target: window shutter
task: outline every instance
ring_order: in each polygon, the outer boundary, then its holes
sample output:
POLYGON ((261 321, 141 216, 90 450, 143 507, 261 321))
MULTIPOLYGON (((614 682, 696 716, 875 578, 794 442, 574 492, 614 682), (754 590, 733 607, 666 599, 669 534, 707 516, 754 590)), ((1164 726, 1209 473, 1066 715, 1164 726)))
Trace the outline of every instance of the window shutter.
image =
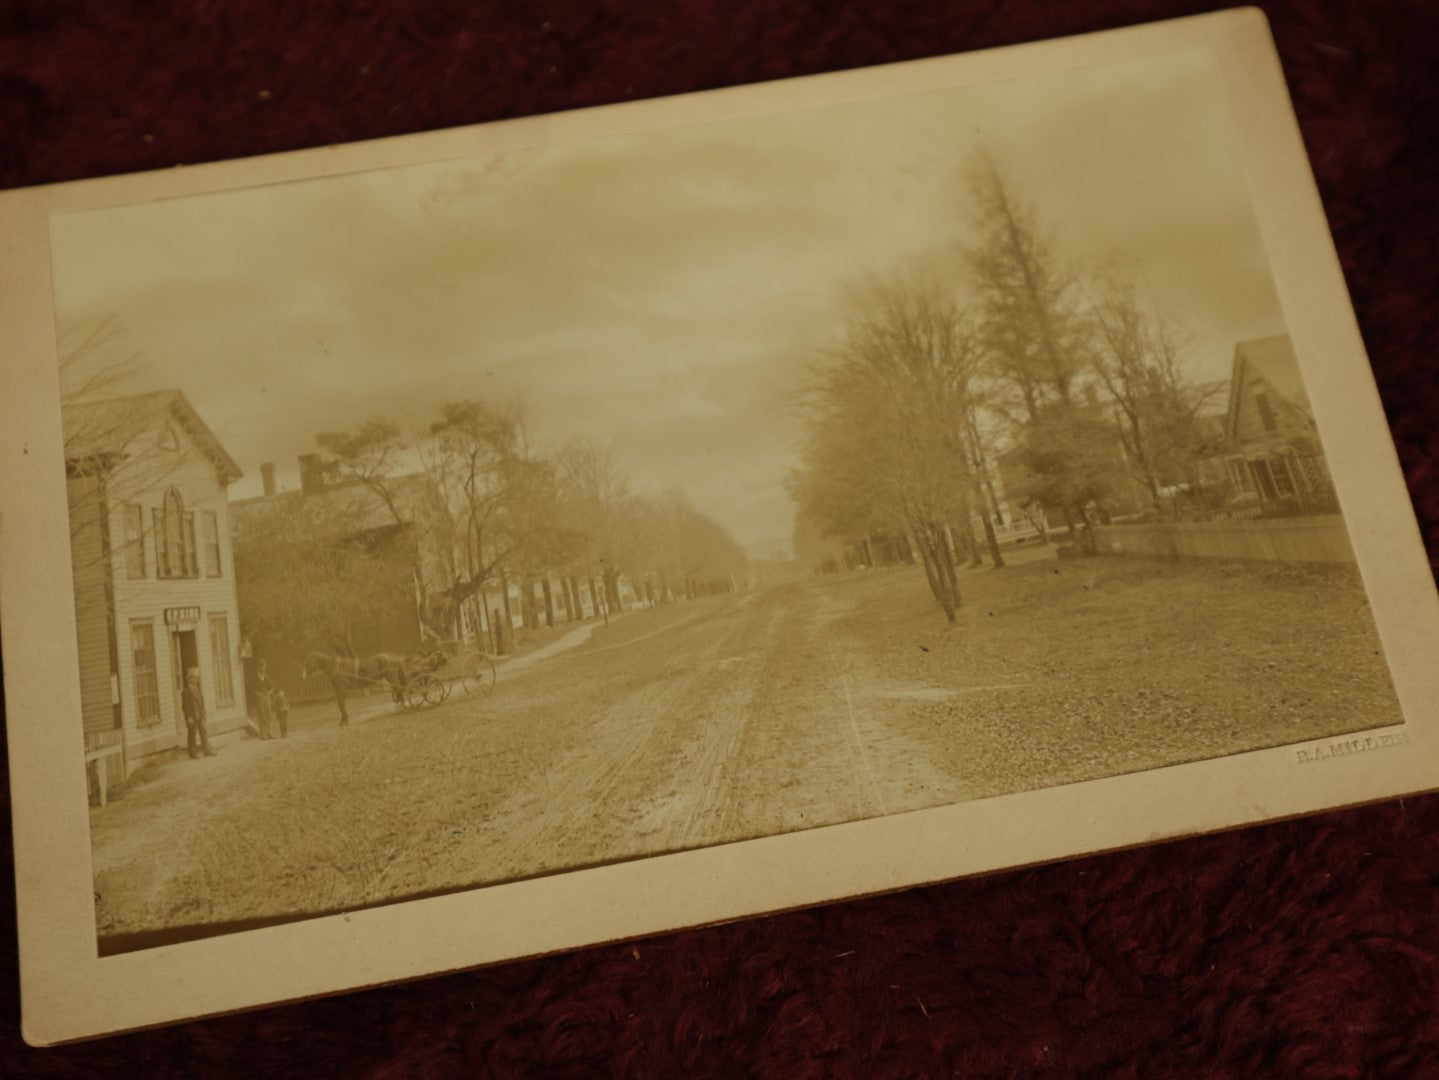
POLYGON ((203 518, 203 541, 205 552, 206 572, 208 576, 217 577, 221 575, 221 557, 218 527, 218 515, 212 511, 206 511, 203 518))
POLYGON ((196 539, 194 512, 186 512, 183 516, 184 574, 194 577, 199 575, 198 551, 196 539))
POLYGON ((156 554, 157 577, 167 577, 171 574, 168 562, 168 547, 165 541, 165 527, 164 516, 160 508, 153 508, 152 513, 152 531, 155 541, 154 546, 156 554))

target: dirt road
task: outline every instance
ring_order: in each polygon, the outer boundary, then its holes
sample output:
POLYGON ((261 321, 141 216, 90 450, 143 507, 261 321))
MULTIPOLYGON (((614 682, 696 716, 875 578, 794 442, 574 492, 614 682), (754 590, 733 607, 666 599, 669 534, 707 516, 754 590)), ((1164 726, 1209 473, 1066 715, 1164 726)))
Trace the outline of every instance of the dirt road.
POLYGON ((111 951, 211 929, 368 905, 420 894, 903 811, 1388 723, 1393 702, 1357 581, 1335 573, 1197 571, 1107 559, 1086 569, 1039 563, 966 578, 969 600, 960 627, 946 628, 914 571, 853 575, 632 613, 567 649, 506 670, 490 699, 453 698, 439 708, 413 713, 382 712, 342 729, 326 716, 281 741, 232 740, 215 759, 175 761, 91 818, 100 932, 111 951), (1237 681, 1217 674, 1247 668, 1265 674, 1265 693, 1284 704, 1259 716, 1232 698, 1237 681))
POLYGON ((416 713, 381 712, 342 730, 326 722, 268 743, 235 740, 215 759, 176 761, 92 819, 101 934, 121 937, 166 927, 265 919, 288 911, 351 908, 397 897, 882 814, 962 798, 961 786, 928 766, 925 750, 888 728, 870 705, 876 660, 834 627, 862 598, 800 587, 714 599, 632 614, 564 653, 505 669, 495 696, 481 701, 457 695, 440 708, 416 713))

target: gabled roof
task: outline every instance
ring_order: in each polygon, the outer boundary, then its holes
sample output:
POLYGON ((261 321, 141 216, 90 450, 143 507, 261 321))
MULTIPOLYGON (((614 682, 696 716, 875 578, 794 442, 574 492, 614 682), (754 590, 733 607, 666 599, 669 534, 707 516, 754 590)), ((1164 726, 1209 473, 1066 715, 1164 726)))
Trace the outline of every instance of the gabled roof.
POLYGON ((1238 343, 1235 349, 1227 415, 1226 432, 1233 437, 1238 420, 1241 390, 1251 373, 1263 379, 1272 391, 1300 410, 1312 421, 1313 414, 1291 340, 1287 334, 1238 343))
POLYGON ((137 439, 153 432, 162 418, 172 418, 194 440, 215 467, 223 485, 241 478, 243 472, 181 392, 172 389, 126 396, 67 402, 62 407, 62 423, 65 435, 66 461, 116 459, 124 456, 137 439))

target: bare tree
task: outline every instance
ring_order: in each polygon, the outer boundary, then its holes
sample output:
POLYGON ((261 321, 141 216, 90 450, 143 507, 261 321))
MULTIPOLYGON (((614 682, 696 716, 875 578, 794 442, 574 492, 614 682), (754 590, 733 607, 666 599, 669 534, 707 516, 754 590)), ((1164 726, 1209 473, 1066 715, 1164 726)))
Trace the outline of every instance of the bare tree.
POLYGON ((641 500, 631 489, 628 477, 617 463, 613 448, 580 437, 567 443, 556 454, 558 481, 569 528, 585 538, 579 546, 576 572, 588 578, 597 573, 602 580, 607 605, 614 605, 619 595, 619 577, 635 570, 644 542, 641 500))
POLYGON ((129 345, 121 321, 115 315, 98 315, 76 321, 61 329, 56 338, 62 401, 101 399, 125 395, 134 389, 129 385, 142 366, 143 353, 129 345))
POLYGON ((1113 404, 1114 427, 1155 512, 1163 511, 1162 488, 1192 480, 1201 439, 1197 415, 1212 397, 1212 388, 1201 387, 1188 378, 1174 321, 1142 304, 1133 282, 1110 273, 1097 296, 1088 293, 1094 325, 1095 345, 1091 354, 1092 368, 1113 404))
POLYGON ((644 533, 649 539, 648 564, 658 571, 662 591, 677 587, 688 597, 733 589, 737 581, 746 573, 748 560, 742 548, 722 525, 696 508, 679 490, 672 489, 651 500, 646 500, 644 533))
POLYGON ((812 571, 823 573, 837 572, 841 568, 845 553, 843 545, 833 537, 823 520, 818 520, 812 508, 801 504, 796 511, 792 539, 796 559, 812 571))
POLYGON ((508 609, 508 585, 513 578, 561 560, 576 542, 559 520, 554 465, 531 453, 518 406, 494 407, 477 401, 445 403, 422 435, 407 444, 396 426, 385 421, 369 421, 348 432, 320 434, 316 444, 326 453, 325 471, 339 482, 360 485, 369 491, 396 524, 416 529, 414 575, 422 616, 434 628, 454 633, 460 604, 498 584, 508 609), (419 467, 405 472, 405 463, 417 462, 419 467))
POLYGON ((804 514, 827 524, 830 532, 856 534, 897 529, 913 537, 933 593, 952 623, 961 602, 955 558, 982 498, 978 475, 980 430, 975 420, 977 379, 983 349, 977 325, 942 281, 919 270, 884 279, 871 279, 850 292, 845 330, 818 367, 804 404, 806 431, 801 467, 790 478, 790 491, 804 514))
POLYGON ((179 444, 161 438, 171 398, 164 394, 135 394, 134 383, 143 366, 143 354, 129 346, 119 320, 108 314, 77 321, 58 334, 59 376, 71 539, 78 573, 110 558, 113 552, 154 546, 153 517, 141 514, 140 527, 122 534, 106 529, 107 545, 86 542, 99 519, 112 509, 163 491, 185 460, 179 444))

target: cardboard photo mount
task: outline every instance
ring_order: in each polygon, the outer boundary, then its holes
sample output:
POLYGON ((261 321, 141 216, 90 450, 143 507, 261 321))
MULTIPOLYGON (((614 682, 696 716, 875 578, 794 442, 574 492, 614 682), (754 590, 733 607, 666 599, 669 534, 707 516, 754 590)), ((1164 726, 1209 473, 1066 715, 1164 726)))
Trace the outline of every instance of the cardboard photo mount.
POLYGON ((32 1046, 52 1044, 332 994, 522 958, 1380 800, 1439 788, 1439 758, 1432 749, 1439 712, 1439 600, 1266 23, 1257 9, 1241 9, 1070 39, 419 135, 0 194, 0 355, 5 391, 0 407, 0 594, 13 807, 24 1037, 32 1046), (606 866, 101 958, 97 950, 71 564, 69 557, 48 222, 53 214, 569 143, 584 139, 1112 64, 1187 50, 1208 50, 1222 76, 1264 240, 1405 720, 1403 725, 1333 740, 1336 748, 1287 746, 1145 772, 606 866))

